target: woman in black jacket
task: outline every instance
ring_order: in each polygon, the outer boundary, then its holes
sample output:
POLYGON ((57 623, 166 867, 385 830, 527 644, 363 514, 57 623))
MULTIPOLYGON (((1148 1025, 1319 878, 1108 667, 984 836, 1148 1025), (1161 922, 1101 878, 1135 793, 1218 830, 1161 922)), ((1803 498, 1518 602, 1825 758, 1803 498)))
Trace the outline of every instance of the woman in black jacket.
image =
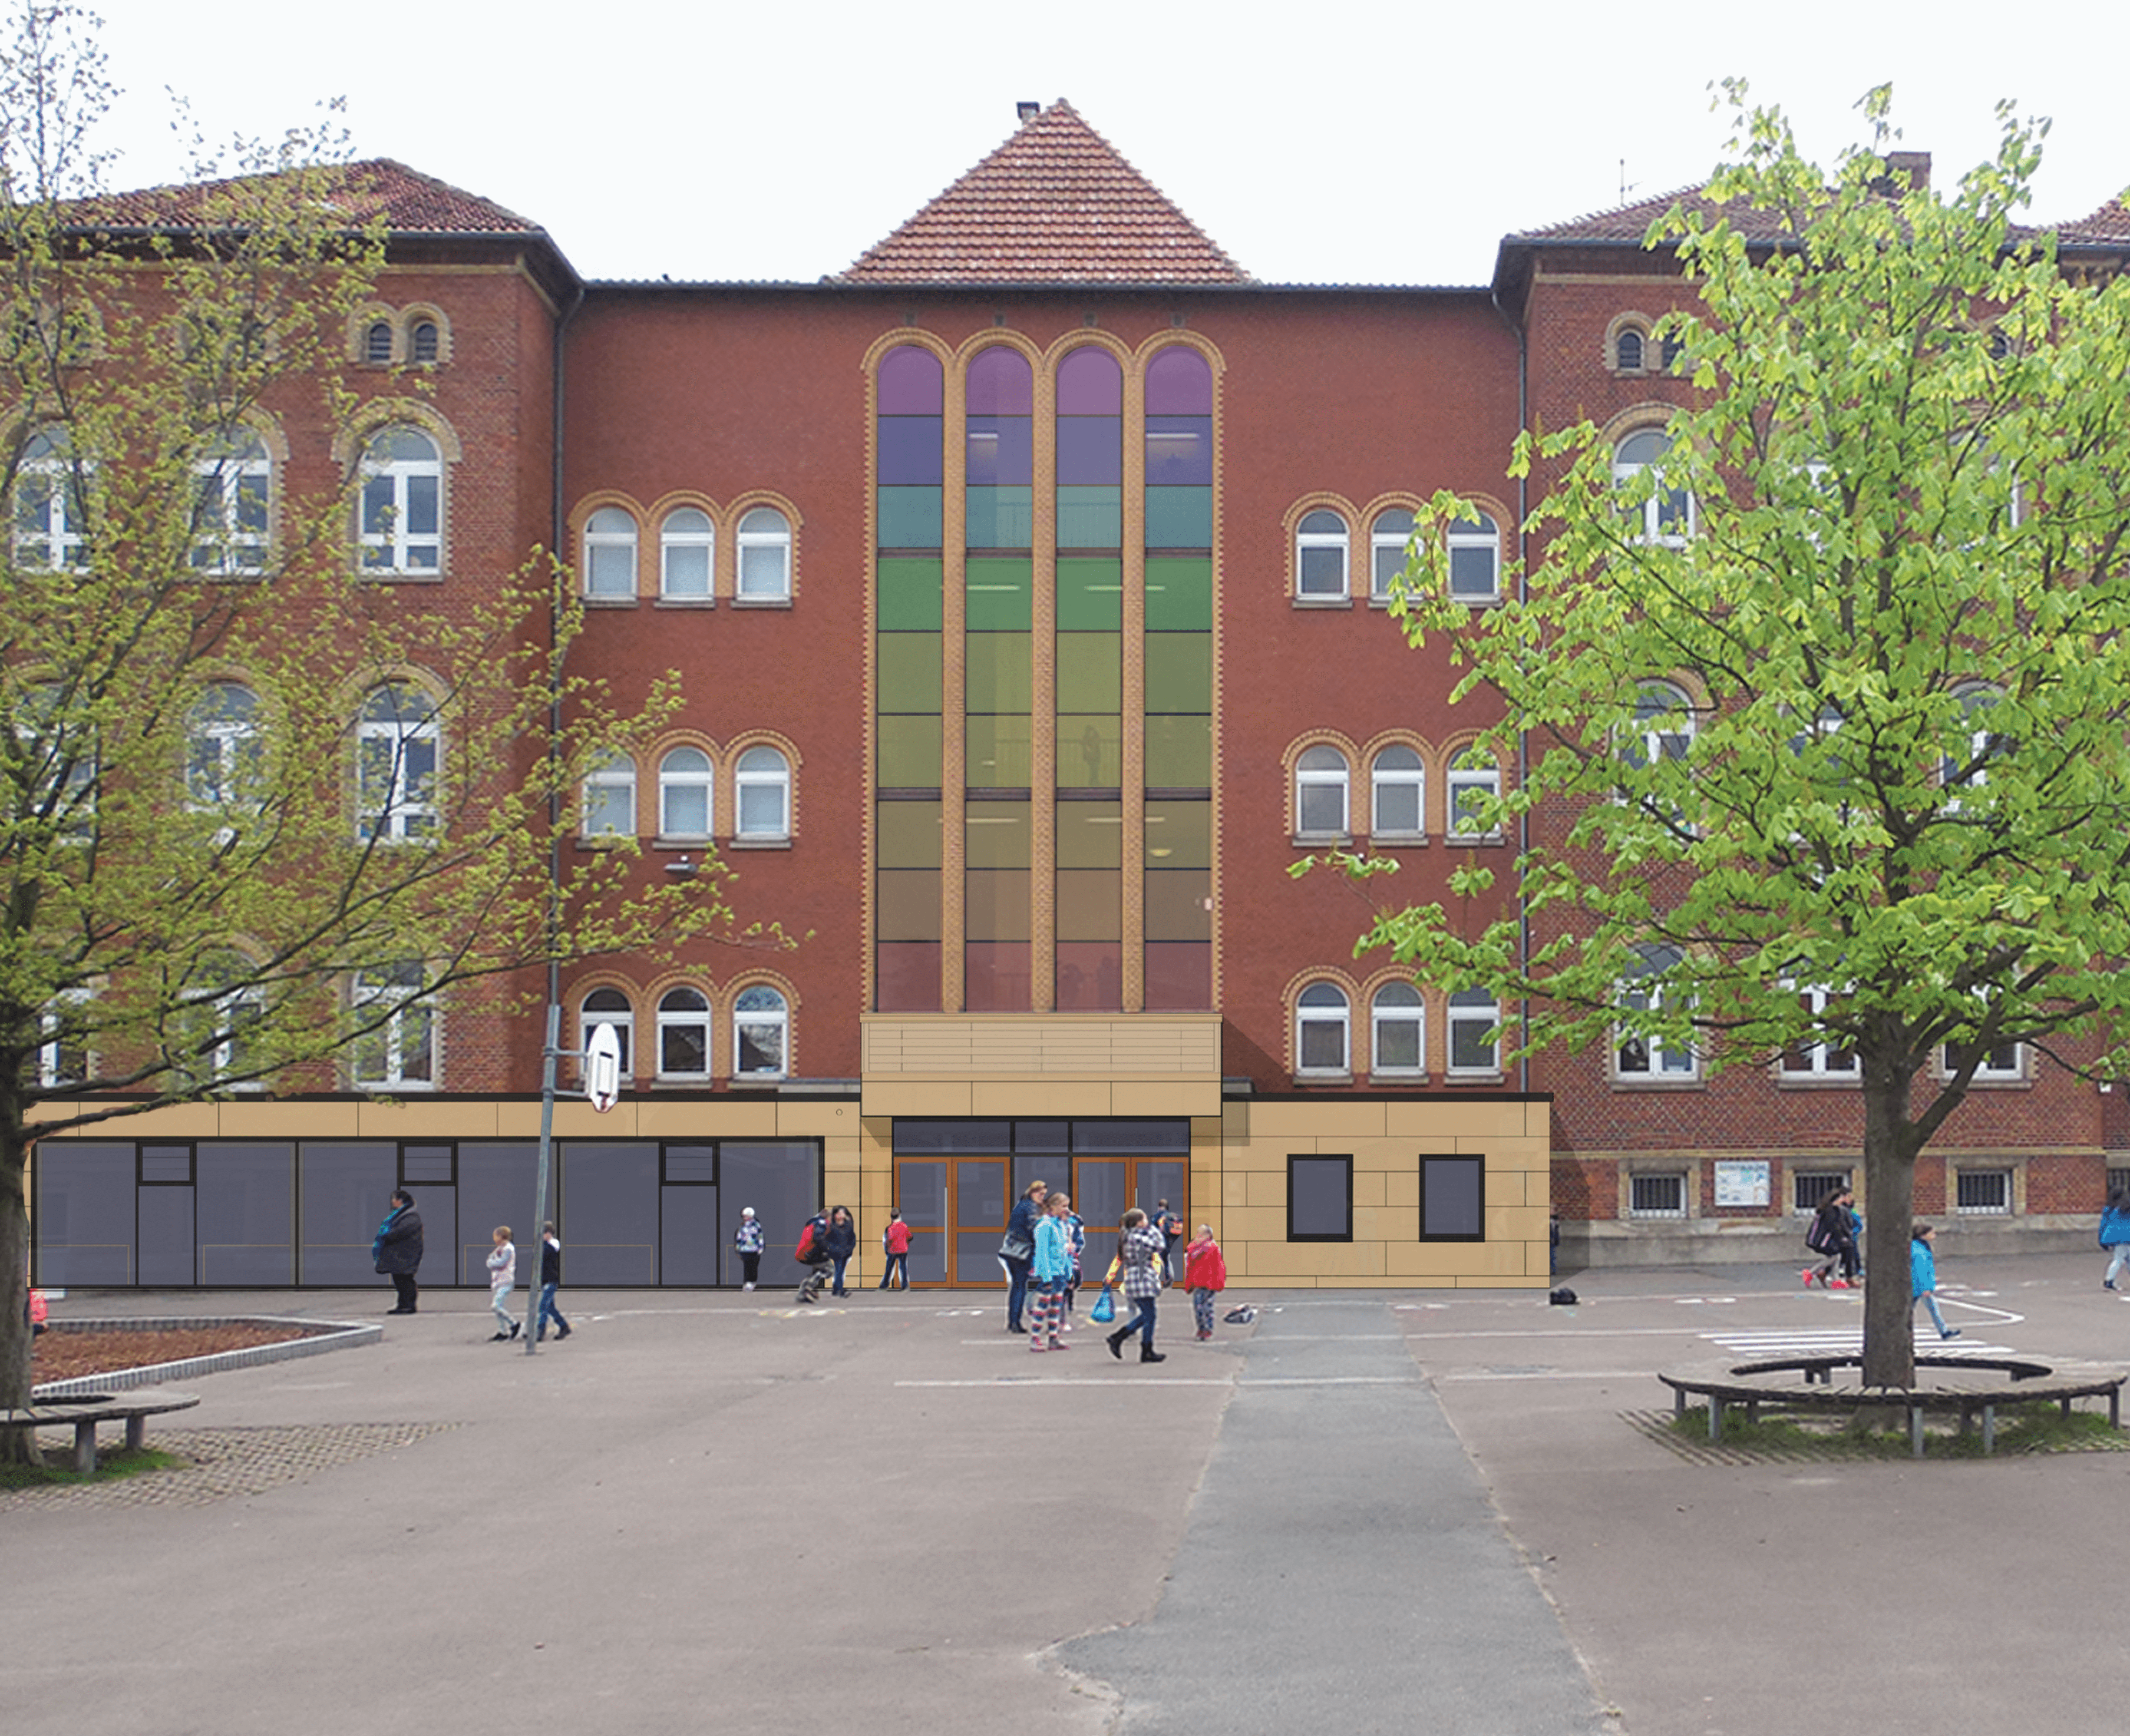
POLYGON ((845 1270, 857 1246, 854 1219, 847 1208, 838 1204, 829 1213, 824 1245, 833 1264, 833 1294, 843 1298, 848 1294, 845 1286, 845 1270))
POLYGON ((417 1312, 418 1286, 415 1276, 423 1254, 423 1226, 410 1193, 401 1188, 391 1195, 392 1211, 380 1225, 373 1247, 375 1270, 392 1279, 398 1298, 392 1314, 411 1314, 417 1312))
POLYGON ((1851 1209, 1853 1193, 1843 1187, 1822 1201, 1808 1240, 1810 1249, 1825 1257, 1817 1267, 1808 1266, 1801 1275, 1808 1289, 1816 1281, 1823 1287, 1849 1288, 1859 1269, 1851 1209), (1835 1280, 1831 1277, 1837 1263, 1842 1267, 1842 1278, 1835 1280))

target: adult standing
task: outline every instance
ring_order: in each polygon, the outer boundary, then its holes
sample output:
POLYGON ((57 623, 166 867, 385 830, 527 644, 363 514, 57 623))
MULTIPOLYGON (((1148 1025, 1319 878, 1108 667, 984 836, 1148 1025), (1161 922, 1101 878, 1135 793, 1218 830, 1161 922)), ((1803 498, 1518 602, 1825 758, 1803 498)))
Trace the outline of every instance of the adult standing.
POLYGON ((825 1236, 825 1248, 833 1265, 833 1294, 840 1298, 848 1294, 845 1284, 846 1268, 857 1246, 854 1217, 847 1208, 839 1204, 833 1208, 829 1218, 825 1236))
POLYGON ((884 1270, 879 1289, 884 1291, 896 1287, 892 1281, 900 1274, 900 1289, 908 1289, 907 1263, 910 1232, 898 1208, 891 1210, 889 1222, 883 1233, 884 1270))
POLYGON ((1106 1338, 1111 1354, 1120 1360, 1123 1341, 1136 1331, 1141 1335, 1140 1362, 1151 1363, 1166 1360, 1153 1346, 1158 1300, 1163 1282, 1163 1238, 1140 1209, 1133 1207, 1125 1212, 1122 1220, 1119 1258, 1122 1263, 1124 1294, 1136 1307, 1133 1317, 1106 1338))
POLYGON ((556 1327, 558 1341, 571 1336, 572 1329, 556 1303, 561 1275, 561 1244, 552 1222, 543 1224, 540 1268, 541 1290, 536 1322, 535 1342, 544 1341, 548 1322, 552 1320, 556 1327))
POLYGON ((1072 1269, 1070 1236, 1066 1218, 1070 1203, 1068 1196, 1060 1192, 1047 1194, 1043 1213, 1035 1220, 1029 1300, 1031 1352, 1070 1349, 1060 1335, 1063 1327, 1064 1296, 1072 1269))
POLYGON ((1007 1273, 1006 1330, 1017 1334, 1025 1332, 1023 1317, 1034 1251, 1034 1225, 1047 1192, 1047 1184, 1039 1179, 1029 1182, 1012 1209, 999 1256, 1007 1273))
POLYGON ((380 1226, 372 1246, 375 1271, 391 1278, 396 1294, 396 1305, 389 1313, 411 1315, 418 1311, 418 1286, 415 1277, 423 1255, 423 1224, 410 1193, 402 1188, 390 1196, 391 1210, 380 1226))
POLYGON ((1941 1339, 1949 1340, 1960 1337, 1960 1330, 1946 1326, 1937 1295, 1932 1226, 1923 1224, 1913 1227, 1911 1247, 1912 1312, 1914 1300, 1922 1299, 1941 1339))
POLYGON ((2099 1226, 2099 1242, 2112 1256, 2104 1279, 2104 1287, 2111 1290, 2117 1289, 2116 1279, 2127 1261, 2130 1261, 2130 1189, 2119 1186, 2111 1190, 2099 1226))
POLYGON ((741 1219, 734 1237, 734 1246, 743 1263, 743 1291, 752 1291, 757 1286, 761 1260, 766 1243, 766 1231, 753 1207, 743 1208, 741 1219))

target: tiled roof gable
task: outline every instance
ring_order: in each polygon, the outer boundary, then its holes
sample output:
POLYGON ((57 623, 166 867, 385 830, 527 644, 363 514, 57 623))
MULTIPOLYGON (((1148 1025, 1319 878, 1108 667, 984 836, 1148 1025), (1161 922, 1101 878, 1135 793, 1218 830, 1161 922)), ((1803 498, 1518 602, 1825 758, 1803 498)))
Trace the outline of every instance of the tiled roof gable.
POLYGON ((1163 194, 1062 100, 1027 118, 1005 143, 831 281, 855 285, 1129 284, 1232 284, 1253 280, 1163 194))
MULTIPOLYGON (((337 203, 343 205, 351 227, 381 216, 389 231, 399 233, 491 235, 543 233, 538 226, 489 200, 424 175, 393 160, 379 158, 336 166, 327 172, 337 203)), ((118 193, 79 201, 69 208, 69 217, 83 225, 134 229, 183 229, 218 220, 231 195, 249 180, 269 179, 248 177, 118 193)))

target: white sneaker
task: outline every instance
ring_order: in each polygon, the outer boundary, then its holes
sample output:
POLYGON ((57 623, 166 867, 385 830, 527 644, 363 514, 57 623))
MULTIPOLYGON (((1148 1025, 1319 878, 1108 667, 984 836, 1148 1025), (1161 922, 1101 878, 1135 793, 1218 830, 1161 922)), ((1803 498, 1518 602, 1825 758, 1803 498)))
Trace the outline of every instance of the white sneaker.
POLYGON ((756 1288, 755 1283, 748 1282, 743 1284, 743 1291, 753 1291, 756 1288))

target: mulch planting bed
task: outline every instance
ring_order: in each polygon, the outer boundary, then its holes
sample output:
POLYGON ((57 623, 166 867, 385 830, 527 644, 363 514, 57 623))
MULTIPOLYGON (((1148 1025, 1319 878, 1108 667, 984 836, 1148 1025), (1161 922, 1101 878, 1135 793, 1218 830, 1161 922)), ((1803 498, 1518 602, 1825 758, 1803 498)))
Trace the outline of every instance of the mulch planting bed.
POLYGON ((33 1385, 110 1373, 228 1351, 250 1349, 312 1336, 314 1330, 297 1325, 279 1326, 246 1323, 183 1326, 149 1329, 133 1327, 47 1331, 34 1341, 31 1380, 33 1385))

